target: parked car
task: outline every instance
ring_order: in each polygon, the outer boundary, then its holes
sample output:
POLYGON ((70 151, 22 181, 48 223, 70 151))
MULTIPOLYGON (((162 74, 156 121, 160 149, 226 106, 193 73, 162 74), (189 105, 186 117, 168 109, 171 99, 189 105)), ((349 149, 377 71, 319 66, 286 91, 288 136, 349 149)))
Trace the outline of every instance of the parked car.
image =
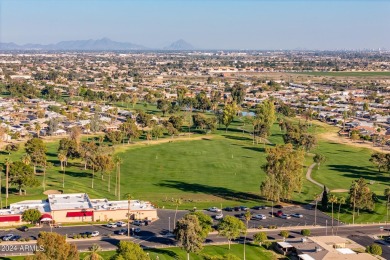
POLYGON ((116 228, 117 227, 116 223, 109 223, 105 226, 111 228, 116 228))
POLYGON ((141 220, 134 220, 132 224, 137 226, 141 226, 145 225, 145 222, 141 220))
POLYGON ((251 208, 257 210, 264 209, 268 209, 268 207, 266 206, 255 206, 251 208))
POLYGON ((8 234, 2 237, 3 242, 4 241, 8 241, 15 235, 13 234, 8 234))
POLYGON ((127 229, 125 228, 123 228, 117 231, 115 232, 119 235, 127 235, 127 229))
POLYGON ((133 233, 140 233, 141 231, 142 230, 138 227, 133 229, 133 233))
POLYGON ((252 216, 256 219, 260 219, 261 220, 266 219, 266 216, 262 214, 259 214, 252 216))
POLYGON ((91 234, 92 237, 96 237, 99 236, 100 232, 99 234, 99 231, 93 231, 91 234))
POLYGON ((298 213, 295 213, 291 215, 292 217, 299 218, 303 218, 303 215, 298 213))
POLYGON ((213 217, 217 220, 219 220, 223 218, 223 214, 221 213, 216 215, 213 217))
POLYGON ((245 206, 240 206, 240 207, 242 211, 246 211, 250 209, 249 208, 245 206))
POLYGON ((221 212, 221 209, 220 209, 216 207, 212 207, 208 209, 208 211, 213 212, 221 212))
POLYGON ((23 232, 26 232, 30 229, 26 226, 22 226, 18 229, 23 232))
POLYGON ((123 227, 127 225, 127 223, 122 221, 117 221, 119 222, 116 222, 117 227, 123 227))
POLYGON ((291 216, 286 214, 282 214, 280 217, 283 219, 291 219, 291 216))
POLYGON ((283 209, 283 206, 281 205, 275 205, 274 208, 279 209, 283 209))
POLYGON ((227 207, 222 210, 224 210, 230 212, 231 212, 235 209, 231 207, 227 207))
POLYGON ((241 207, 234 207, 234 211, 241 211, 241 207))
POLYGON ((12 236, 9 240, 12 241, 17 241, 21 239, 21 236, 17 235, 12 236))
POLYGON ((275 213, 273 214, 277 217, 281 217, 283 215, 283 211, 280 210, 275 213))

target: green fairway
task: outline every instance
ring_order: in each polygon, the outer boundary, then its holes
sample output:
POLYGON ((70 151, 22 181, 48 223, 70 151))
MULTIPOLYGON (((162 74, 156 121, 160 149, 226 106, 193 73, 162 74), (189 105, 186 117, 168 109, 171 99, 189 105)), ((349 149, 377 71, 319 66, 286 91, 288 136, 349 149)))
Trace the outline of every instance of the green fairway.
POLYGON ((300 74, 316 76, 323 76, 342 77, 390 77, 390 72, 388 71, 371 72, 367 71, 363 72, 355 72, 349 71, 351 72, 344 71, 340 71, 342 72, 302 72, 292 73, 295 74, 300 74))

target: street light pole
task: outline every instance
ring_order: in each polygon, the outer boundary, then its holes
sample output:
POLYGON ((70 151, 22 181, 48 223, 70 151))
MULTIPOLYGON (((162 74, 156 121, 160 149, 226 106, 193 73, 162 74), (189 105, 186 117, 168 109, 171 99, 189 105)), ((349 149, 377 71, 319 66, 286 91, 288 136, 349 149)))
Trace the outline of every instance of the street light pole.
POLYGON ((273 201, 271 201, 272 203, 271 214, 272 212, 272 217, 274 217, 273 206, 273 201))
POLYGON ((326 219, 326 237, 328 235, 327 224, 328 221, 326 219))
POLYGON ((170 224, 171 224, 170 220, 170 216, 169 218, 169 233, 171 233, 171 228, 170 224))

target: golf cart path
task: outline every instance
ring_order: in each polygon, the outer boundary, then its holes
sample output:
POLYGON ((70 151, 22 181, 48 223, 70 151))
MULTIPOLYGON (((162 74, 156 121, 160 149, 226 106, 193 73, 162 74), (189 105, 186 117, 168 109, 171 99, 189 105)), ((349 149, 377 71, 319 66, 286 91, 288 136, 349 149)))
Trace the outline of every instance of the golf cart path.
POLYGON ((324 187, 324 185, 316 181, 311 178, 312 169, 316 166, 316 163, 314 163, 310 165, 307 171, 306 175, 306 179, 309 181, 322 188, 324 187))

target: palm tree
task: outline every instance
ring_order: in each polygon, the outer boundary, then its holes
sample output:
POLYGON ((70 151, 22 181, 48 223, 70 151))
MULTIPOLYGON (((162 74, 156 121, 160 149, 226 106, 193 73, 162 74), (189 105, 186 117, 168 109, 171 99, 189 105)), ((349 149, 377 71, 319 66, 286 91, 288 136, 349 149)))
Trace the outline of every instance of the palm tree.
POLYGON ((176 207, 174 218, 174 228, 172 229, 175 229, 176 225, 176 219, 178 208, 178 206, 182 203, 181 199, 175 199, 175 203, 176 207))
POLYGON ((66 152, 61 151, 58 155, 58 159, 60 160, 61 164, 61 168, 63 171, 63 181, 62 186, 64 189, 65 173, 65 163, 64 163, 67 159, 67 157, 65 153, 66 152))
POLYGON ((117 155, 114 159, 114 161, 116 164, 116 170, 117 168, 116 177, 116 182, 115 195, 119 196, 118 197, 118 200, 120 200, 120 176, 121 178, 120 170, 120 166, 122 162, 122 158, 121 158, 118 156, 117 155))
POLYGON ((44 173, 43 177, 43 181, 42 186, 43 184, 43 189, 45 192, 46 182, 46 173, 47 169, 49 169, 54 165, 50 162, 45 161, 44 164, 44 169, 43 173, 44 173))
POLYGON ((40 134, 41 126, 39 122, 35 122, 35 129, 38 139, 40 136, 40 134))
POLYGON ((334 203, 338 203, 336 202, 338 201, 336 196, 332 194, 329 198, 329 202, 331 203, 332 211, 332 236, 333 234, 334 227, 334 223, 333 212, 334 214, 333 207, 334 203))
MULTIPOLYGON (((246 223, 247 230, 248 230, 248 226, 249 222, 252 217, 251 213, 248 209, 248 211, 246 211, 244 216, 246 223)), ((245 232, 244 243, 244 260, 246 260, 246 247, 245 247, 246 245, 247 231, 245 232)))
POLYGON ((21 161, 26 165, 30 165, 31 161, 31 158, 29 154, 25 154, 21 157, 21 161))
POLYGON ((9 179, 9 173, 10 167, 12 163, 12 161, 8 158, 5 159, 6 171, 6 208, 8 205, 8 195, 9 179))
POLYGON ((128 211, 127 215, 128 219, 128 223, 127 227, 128 231, 128 237, 130 237, 130 211, 131 203, 131 199, 133 199, 133 197, 130 193, 126 193, 128 194, 125 194, 125 196, 128 201, 128 211))
POLYGON ((338 224, 336 232, 336 236, 337 235, 339 224, 340 226, 340 217, 339 217, 341 209, 341 205, 344 204, 345 204, 346 200, 344 197, 339 197, 341 198, 338 198, 339 209, 338 210, 338 218, 337 216, 338 220, 338 224))
POLYGON ((321 197, 321 194, 316 194, 314 200, 315 198, 315 221, 314 226, 316 226, 317 220, 317 208, 318 202, 321 197))
POLYGON ((93 244, 89 249, 89 251, 85 257, 84 256, 83 260, 104 260, 104 259, 98 252, 102 250, 100 246, 97 244, 93 244))

